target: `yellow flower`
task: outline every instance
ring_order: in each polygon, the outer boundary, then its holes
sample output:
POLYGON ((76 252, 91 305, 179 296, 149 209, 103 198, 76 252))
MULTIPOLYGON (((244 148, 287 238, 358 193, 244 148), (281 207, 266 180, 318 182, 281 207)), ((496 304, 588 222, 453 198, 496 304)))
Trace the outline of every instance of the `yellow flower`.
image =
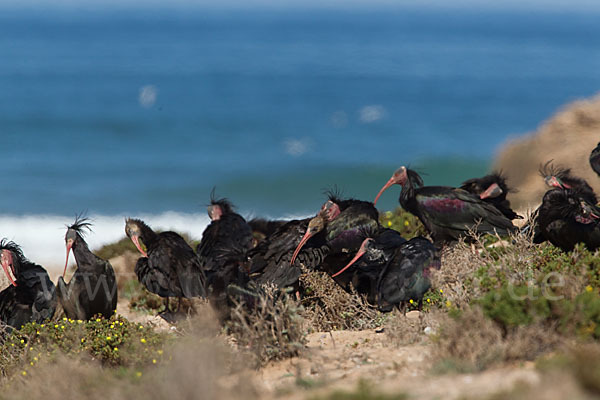
POLYGON ((78 325, 79 324, 83 323, 83 321, 79 319, 77 321, 78 325))
POLYGON ((388 220, 387 225, 389 227, 393 226, 392 225, 392 222, 388 220))
POLYGON ((45 325, 46 324, 43 324, 39 325, 43 328, 45 325))
POLYGON ((114 351, 117 352, 118 350, 118 348, 116 347, 114 347, 114 351))
POLYGON ((136 375, 138 378, 142 376, 142 372, 141 371, 137 371, 139 372, 136 372, 136 375))
POLYGON ((445 304, 447 306, 445 307, 450 307, 451 305, 451 303, 448 299, 445 304))
POLYGON ((122 320, 120 323, 119 321, 119 325, 122 326, 123 324, 122 320))
POLYGON ((145 338, 141 338, 140 341, 141 343, 145 344, 146 342, 145 338))
POLYGON ((35 364, 32 362, 30 362, 30 365, 33 366, 35 364))
POLYGON ((413 304, 414 302, 411 298, 409 301, 410 304, 413 304))
POLYGON ((139 329, 143 329, 143 326, 141 325, 140 324, 139 329))
POLYGON ((57 323, 56 325, 55 323, 54 328, 58 328, 59 327, 57 323))
POLYGON ((429 303, 431 303, 431 300, 428 298, 425 300, 429 303))
POLYGON ((96 322, 101 322, 101 320, 102 319, 98 318, 97 317, 96 322))
POLYGON ((21 339, 20 342, 22 344, 25 342, 24 339, 21 339))
POLYGON ((443 290, 441 289, 438 290, 440 291, 438 292, 443 293, 443 290))
POLYGON ((81 338, 81 343, 84 343, 85 339, 86 338, 81 338))
POLYGON ((159 349, 158 351, 157 349, 157 353, 160 355, 164 354, 163 353, 163 350, 159 349))
POLYGON ((154 358, 152 361, 153 364, 156 364, 157 362, 156 358, 155 360, 154 358))
POLYGON ((24 377, 25 375, 26 377, 27 373, 26 371, 22 371, 21 373, 24 377))
POLYGON ((107 336, 106 339, 107 340, 111 340, 111 336, 107 336))
POLYGON ((36 357, 38 356, 34 357, 34 361, 38 361, 38 357, 36 357))
POLYGON ((587 285, 585 289, 586 291, 587 292, 592 292, 593 290, 592 286, 588 285, 588 287, 587 285))
POLYGON ((67 321, 68 319, 65 317, 62 318, 63 321, 67 321))
POLYGON ((410 221, 406 220, 404 222, 405 227, 408 227, 409 226, 409 222, 410 221))
POLYGON ((59 327, 64 330, 66 328, 64 327, 66 326, 62 325, 59 327))
POLYGON ((112 329, 114 329, 114 324, 111 324, 110 327, 112 329))
POLYGON ((35 331, 37 332, 35 333, 39 335, 41 333, 39 331, 35 331))

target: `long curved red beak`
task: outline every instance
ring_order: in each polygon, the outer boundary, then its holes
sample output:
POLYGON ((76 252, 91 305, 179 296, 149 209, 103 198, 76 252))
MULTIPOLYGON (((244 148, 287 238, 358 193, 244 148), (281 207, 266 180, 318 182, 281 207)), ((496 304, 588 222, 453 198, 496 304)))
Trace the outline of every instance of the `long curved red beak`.
POLYGON ((13 275, 14 273, 14 268, 12 268, 12 256, 9 251, 8 251, 0 253, 1 261, 1 262, 3 270, 13 286, 17 286, 16 282, 15 282, 9 272, 9 266, 11 266, 11 270, 13 270, 13 275))
POLYGON ((135 235, 131 237, 131 238, 136 247, 144 257, 148 257, 147 253, 143 250, 139 242, 139 240, 138 236, 135 235))
POLYGON ((365 251, 364 246, 361 245, 361 247, 352 260, 344 267, 332 276, 332 278, 334 278, 342 273, 346 270, 351 266, 364 255, 365 251))
POLYGON ((385 190, 386 190, 394 184, 396 183, 394 177, 391 177, 388 181, 381 189, 377 195, 373 203, 375 207, 379 198, 385 190))
POLYGON ((310 229, 307 229, 307 231, 301 240, 294 252, 292 258, 289 265, 293 265, 297 256, 302 248, 306 243, 312 236, 310 229))
POLYGON ((481 193, 479 197, 483 200, 487 198, 494 198, 500 195, 503 191, 498 184, 494 183, 488 187, 485 191, 481 193))
POLYGON ((73 244, 73 240, 72 239, 68 239, 66 243, 66 260, 64 269, 62 277, 63 276, 64 279, 64 275, 65 276, 68 264, 68 260, 71 249, 73 244))

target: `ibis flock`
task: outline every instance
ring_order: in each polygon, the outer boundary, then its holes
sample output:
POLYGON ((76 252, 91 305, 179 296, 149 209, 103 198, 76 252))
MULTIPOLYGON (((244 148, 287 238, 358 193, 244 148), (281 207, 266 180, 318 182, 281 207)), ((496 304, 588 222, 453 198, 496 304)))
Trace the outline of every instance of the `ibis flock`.
MULTIPOLYGON (((313 217, 295 220, 243 219, 227 199, 217 199, 212 193, 208 213, 211 221, 204 231, 200 243, 194 249, 176 232, 156 232, 142 220, 130 218, 125 221, 125 232, 141 254, 133 270, 145 290, 165 298, 164 318, 178 314, 182 298, 206 298, 223 316, 235 302, 252 308, 254 299, 268 286, 289 290, 299 297, 303 295, 299 280, 303 273, 321 270, 346 291, 355 291, 382 312, 405 307, 408 302, 422 304, 423 296, 430 287, 431 271, 441 267, 440 250, 462 238, 468 240, 478 234, 506 236, 519 231, 529 234, 535 244, 548 241, 567 252, 580 242, 592 250, 600 247, 600 210, 596 196, 586 181, 571 174, 569 169, 553 166, 550 161, 539 169, 548 188, 539 206, 520 229, 513 225, 513 220, 523 218, 513 211, 506 197, 510 190, 500 172, 466 181, 459 188, 443 186, 426 186, 418 173, 403 166, 396 170, 372 202, 342 198, 335 193, 327 193, 327 199, 313 217), (393 185, 401 185, 399 201, 402 208, 418 217, 429 234, 406 240, 397 231, 381 226, 376 201, 393 185), (169 305, 170 297, 178 303, 169 305)), ((10 283, 0 294, 0 319, 6 326, 19 328, 27 322, 39 322, 52 317, 60 304, 67 318, 86 320, 100 315, 109 318, 117 308, 117 285, 114 271, 109 261, 100 258, 89 249, 84 237, 90 230, 90 221, 79 216, 67 229, 65 237, 66 251, 65 270, 55 286, 43 267, 28 260, 15 242, 0 240, 0 263, 10 283), (67 283, 64 279, 71 251, 78 268, 67 283)), ((590 155, 590 166, 600 176, 600 142, 590 155)))

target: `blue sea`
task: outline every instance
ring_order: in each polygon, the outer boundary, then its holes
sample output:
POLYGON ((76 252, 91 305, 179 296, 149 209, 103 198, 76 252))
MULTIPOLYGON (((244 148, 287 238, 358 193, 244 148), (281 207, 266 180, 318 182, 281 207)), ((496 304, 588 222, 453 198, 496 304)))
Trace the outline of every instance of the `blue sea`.
MULTIPOLYGON (((426 183, 452 185, 487 172, 496 151, 511 137, 530 132, 567 102, 596 94, 600 86, 600 28, 598 14, 424 9, 362 10, 152 10, 148 9, 79 11, 30 9, 26 11, 4 10, 0 15, 0 235, 21 242, 30 258, 59 265, 64 254, 64 226, 78 213, 86 211, 98 224, 89 241, 98 245, 123 236, 123 217, 140 215, 156 226, 187 231, 198 238, 207 222, 205 211, 212 190, 231 199, 245 216, 299 216, 315 213, 324 199, 323 191, 335 186, 346 195, 371 200, 398 166, 408 164, 423 172, 426 183)), ((397 206, 398 188, 382 196, 381 209, 397 206)))

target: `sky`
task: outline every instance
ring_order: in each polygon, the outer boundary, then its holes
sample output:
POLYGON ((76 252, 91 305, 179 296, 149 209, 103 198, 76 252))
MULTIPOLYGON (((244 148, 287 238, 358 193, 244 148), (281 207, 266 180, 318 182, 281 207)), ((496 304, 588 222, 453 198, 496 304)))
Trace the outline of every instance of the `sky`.
POLYGON ((280 9, 305 8, 328 8, 341 9, 364 8, 372 9, 383 8, 400 8, 404 7, 417 8, 449 8, 500 9, 543 10, 553 11, 572 10, 579 11, 600 10, 600 1, 596 0, 171 0, 167 1, 161 0, 0 0, 0 8, 64 8, 75 9, 98 8, 175 8, 208 8, 219 9, 238 8, 242 9, 255 8, 280 9))

